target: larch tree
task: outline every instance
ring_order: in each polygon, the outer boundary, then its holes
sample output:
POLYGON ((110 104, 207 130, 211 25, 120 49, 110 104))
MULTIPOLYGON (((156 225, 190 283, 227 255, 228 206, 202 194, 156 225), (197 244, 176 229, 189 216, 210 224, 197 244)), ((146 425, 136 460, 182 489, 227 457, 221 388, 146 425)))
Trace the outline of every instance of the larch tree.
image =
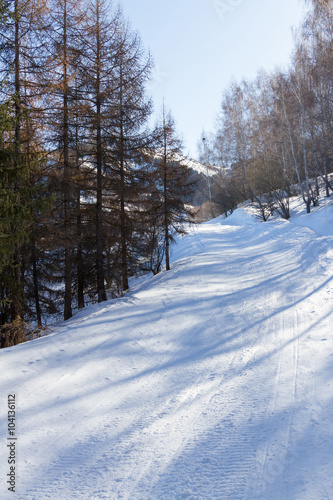
POLYGON ((116 65, 114 69, 114 75, 116 86, 114 97, 115 112, 114 117, 110 122, 112 134, 108 150, 107 173, 110 177, 111 189, 115 196, 115 204, 114 209, 119 221, 117 225, 120 235, 121 272, 122 290, 127 291, 130 268, 134 269, 136 265, 136 257, 140 252, 138 237, 138 223, 140 224, 141 214, 139 208, 140 200, 144 187, 142 176, 144 171, 139 167, 142 160, 142 152, 151 146, 152 136, 146 125, 152 110, 151 101, 146 97, 145 88, 151 69, 151 57, 144 54, 139 36, 132 31, 128 22, 122 22, 118 31, 117 42, 116 65))
POLYGON ((56 234, 57 242, 61 244, 64 256, 63 260, 64 294, 64 320, 68 319, 72 316, 73 282, 72 270, 75 251, 75 189, 74 178, 76 171, 76 159, 73 153, 75 132, 75 105, 77 101, 77 96, 75 92, 78 60, 80 56, 80 48, 78 43, 80 30, 82 26, 82 16, 80 0, 50 0, 44 22, 44 31, 48 41, 48 56, 41 77, 44 90, 44 118, 45 126, 48 132, 49 162, 51 177, 55 178, 54 188, 57 193, 58 230, 56 234))
POLYGON ((153 162, 154 170, 154 179, 156 188, 158 195, 154 206, 155 213, 160 215, 160 223, 163 230, 163 245, 164 249, 166 270, 170 270, 170 246, 174 239, 175 234, 186 234, 186 229, 185 224, 191 221, 192 209, 190 205, 191 199, 193 195, 195 184, 191 179, 191 173, 182 154, 182 141, 177 135, 175 123, 171 113, 166 111, 163 103, 160 121, 158 127, 159 145, 153 162))
POLYGON ((98 302, 106 301, 105 274, 105 241, 106 237, 105 218, 105 213, 103 201, 106 188, 105 168, 106 158, 111 140, 111 132, 112 120, 115 114, 114 95, 116 84, 114 80, 114 69, 116 64, 117 44, 117 36, 120 14, 119 10, 114 11, 111 3, 105 0, 93 0, 88 3, 87 16, 84 23, 86 48, 84 53, 83 64, 85 72, 85 86, 88 102, 86 136, 87 158, 91 168, 95 201, 95 221, 94 219, 96 249, 95 253, 96 259, 96 277, 98 302))

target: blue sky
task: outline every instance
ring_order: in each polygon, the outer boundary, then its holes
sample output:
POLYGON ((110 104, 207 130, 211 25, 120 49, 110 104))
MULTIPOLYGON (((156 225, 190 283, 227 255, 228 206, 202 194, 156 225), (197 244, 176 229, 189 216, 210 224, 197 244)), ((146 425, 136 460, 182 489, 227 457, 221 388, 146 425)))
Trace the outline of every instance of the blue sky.
POLYGON ((121 0, 120 4, 125 14, 130 20, 134 29, 140 33, 144 46, 151 51, 155 62, 154 76, 150 86, 150 92, 154 100, 156 113, 158 112, 164 99, 166 107, 170 109, 176 121, 178 131, 183 136, 186 153, 195 158, 197 154, 196 145, 203 129, 212 130, 220 105, 223 91, 234 77, 237 81, 243 77, 254 78, 260 68, 270 70, 277 66, 288 66, 293 45, 291 27, 299 25, 304 9, 304 0, 164 0, 121 0))

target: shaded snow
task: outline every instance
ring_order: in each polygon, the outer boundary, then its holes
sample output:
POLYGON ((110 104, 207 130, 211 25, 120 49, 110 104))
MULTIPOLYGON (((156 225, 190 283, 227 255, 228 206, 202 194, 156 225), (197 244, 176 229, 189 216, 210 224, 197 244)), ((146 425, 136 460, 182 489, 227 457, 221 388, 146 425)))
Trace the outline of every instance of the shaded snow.
POLYGON ((325 236, 328 235, 333 235, 333 203, 327 199, 325 200, 320 200, 318 207, 312 207, 311 211, 311 215, 304 213, 304 204, 300 202, 294 202, 292 209, 293 223, 294 223, 300 226, 307 227, 314 231, 316 234, 325 236))
POLYGON ((332 498, 333 486, 333 398, 332 280, 333 258, 332 202, 326 200, 309 215, 303 215, 304 209, 296 200, 292 206, 293 218, 289 221, 256 222, 246 207, 239 209, 228 219, 219 218, 195 228, 173 248, 173 269, 140 283, 124 298, 90 307, 54 329, 53 335, 1 351, 1 412, 0 497, 6 499, 14 496, 5 490, 8 470, 6 442, 7 394, 14 392, 18 398, 17 421, 18 480, 16 498, 24 500, 64 499, 162 499, 326 500, 332 498))

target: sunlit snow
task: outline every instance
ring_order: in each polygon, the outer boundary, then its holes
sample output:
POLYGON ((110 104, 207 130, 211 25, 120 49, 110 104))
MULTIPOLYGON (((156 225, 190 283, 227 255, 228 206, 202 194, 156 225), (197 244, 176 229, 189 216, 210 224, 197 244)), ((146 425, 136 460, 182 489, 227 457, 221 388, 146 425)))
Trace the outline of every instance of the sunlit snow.
POLYGON ((277 219, 262 224, 253 218, 248 208, 239 208, 229 219, 219 218, 196 227, 173 248, 173 269, 136 284, 125 297, 87 308, 69 321, 54 327, 54 333, 46 337, 1 351, 1 414, 0 497, 26 500, 117 499, 139 500, 143 499, 322 500, 331 499, 333 494, 333 345, 332 331, 333 201, 322 200, 310 215, 306 215, 304 205, 294 199, 290 222, 277 219), (7 396, 15 392, 17 399, 17 443, 18 471, 15 495, 7 490, 7 396))

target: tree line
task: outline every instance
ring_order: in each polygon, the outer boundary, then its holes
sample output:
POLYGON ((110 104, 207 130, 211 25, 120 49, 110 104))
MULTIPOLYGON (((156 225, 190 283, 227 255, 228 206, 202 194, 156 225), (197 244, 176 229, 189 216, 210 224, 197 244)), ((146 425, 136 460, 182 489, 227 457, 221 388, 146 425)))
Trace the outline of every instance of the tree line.
MULTIPOLYGON (((289 199, 294 194, 301 194, 307 212, 318 203, 320 184, 324 185, 325 195, 329 196, 333 189, 333 184, 329 175, 332 171, 333 143, 333 0, 312 0, 299 28, 294 33, 295 43, 290 67, 286 70, 277 69, 270 73, 261 70, 253 81, 232 82, 224 92, 215 132, 205 139, 200 146, 202 161, 220 166, 220 174, 215 176, 213 186, 206 186, 217 212, 227 214, 233 211, 239 202, 250 199, 258 209, 262 219, 266 221, 275 209, 285 218, 290 218, 289 199)), ((212 215, 212 208, 207 208, 208 215, 212 215)))
POLYGON ((170 269, 170 246, 176 232, 182 232, 189 215, 188 203, 194 190, 189 171, 179 156, 182 148, 172 115, 163 107, 159 121, 154 127, 147 126, 154 107, 146 91, 153 64, 151 56, 143 48, 140 38, 120 10, 105 0, 0 0, 0 264, 0 307, 1 347, 17 343, 23 320, 32 319, 41 327, 43 317, 62 311, 65 320, 91 300, 100 302, 128 291, 130 277, 143 270, 159 273, 165 261, 166 269, 170 269))

